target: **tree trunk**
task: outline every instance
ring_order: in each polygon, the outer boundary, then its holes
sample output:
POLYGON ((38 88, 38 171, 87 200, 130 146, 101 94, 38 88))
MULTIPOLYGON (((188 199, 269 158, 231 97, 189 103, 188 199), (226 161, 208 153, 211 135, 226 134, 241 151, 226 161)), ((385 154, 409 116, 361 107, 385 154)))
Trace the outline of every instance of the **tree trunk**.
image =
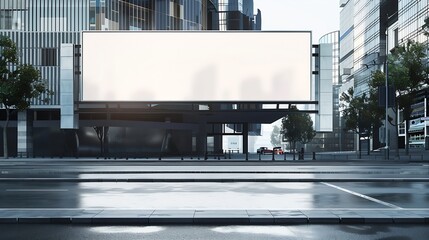
POLYGON ((396 144, 395 149, 396 156, 399 160, 400 155, 399 150, 399 142, 398 135, 399 137, 399 132, 398 127, 399 129, 398 114, 398 106, 397 104, 395 105, 396 111, 394 108, 394 114, 395 118, 394 120, 395 132, 396 136, 395 134, 396 139, 395 140, 396 144))
POLYGON ((10 111, 6 106, 5 111, 6 109, 6 120, 3 129, 3 140, 4 158, 7 159, 8 157, 8 142, 7 133, 9 121, 10 115, 10 111))
POLYGON ((406 126, 405 131, 405 154, 408 155, 409 155, 409 122, 408 118, 405 122, 406 125, 404 126, 406 126))
POLYGON ((410 117, 411 119, 410 114, 407 113, 410 112, 406 107, 403 111, 404 111, 404 115, 405 129, 405 155, 409 155, 409 133, 410 117))
POLYGON ((358 150, 359 154, 358 152, 358 158, 361 159, 361 135, 359 132, 358 137, 358 150))

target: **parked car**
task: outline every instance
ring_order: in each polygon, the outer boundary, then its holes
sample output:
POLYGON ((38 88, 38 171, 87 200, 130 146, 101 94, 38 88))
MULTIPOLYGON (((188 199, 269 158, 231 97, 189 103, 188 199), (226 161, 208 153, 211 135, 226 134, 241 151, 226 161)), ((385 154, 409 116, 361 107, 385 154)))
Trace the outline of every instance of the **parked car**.
POLYGON ((278 155, 284 154, 284 152, 281 147, 275 147, 273 148, 274 154, 280 154, 278 155))
POLYGON ((273 152, 273 150, 269 149, 266 147, 261 147, 257 149, 257 154, 272 154, 273 152))

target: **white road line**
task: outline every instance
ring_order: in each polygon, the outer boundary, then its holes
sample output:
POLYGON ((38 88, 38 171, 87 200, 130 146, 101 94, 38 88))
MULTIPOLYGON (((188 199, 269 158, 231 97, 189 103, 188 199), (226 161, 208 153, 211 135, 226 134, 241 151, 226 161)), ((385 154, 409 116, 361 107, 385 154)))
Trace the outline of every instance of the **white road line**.
POLYGON ((353 191, 343 188, 340 187, 335 185, 323 182, 320 182, 323 184, 331 187, 354 195, 371 201, 381 204, 385 206, 397 209, 404 209, 396 205, 386 202, 370 197, 353 191))
POLYGON ((13 192, 64 192, 69 190, 67 189, 7 189, 4 191, 13 192))

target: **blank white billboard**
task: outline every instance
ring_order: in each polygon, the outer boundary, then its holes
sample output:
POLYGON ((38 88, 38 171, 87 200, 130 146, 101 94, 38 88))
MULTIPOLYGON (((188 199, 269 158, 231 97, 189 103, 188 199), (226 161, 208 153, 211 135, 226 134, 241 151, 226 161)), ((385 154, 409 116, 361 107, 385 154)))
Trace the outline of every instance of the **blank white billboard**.
POLYGON ((311 56, 311 32, 220 32, 216 31, 196 32, 144 31, 146 32, 83 32, 82 43, 83 69, 83 101, 191 101, 195 102, 210 101, 281 101, 310 100, 311 56))

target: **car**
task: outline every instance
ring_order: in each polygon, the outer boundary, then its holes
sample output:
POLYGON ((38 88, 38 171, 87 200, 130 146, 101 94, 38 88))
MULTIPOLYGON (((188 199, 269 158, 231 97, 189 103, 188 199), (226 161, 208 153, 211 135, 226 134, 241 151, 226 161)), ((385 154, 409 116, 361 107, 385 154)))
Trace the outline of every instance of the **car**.
POLYGON ((274 154, 279 154, 280 155, 284 154, 284 152, 281 147, 275 147, 273 148, 274 154))
POLYGON ((272 154, 273 152, 273 150, 269 149, 266 147, 261 147, 257 149, 257 154, 272 154))

